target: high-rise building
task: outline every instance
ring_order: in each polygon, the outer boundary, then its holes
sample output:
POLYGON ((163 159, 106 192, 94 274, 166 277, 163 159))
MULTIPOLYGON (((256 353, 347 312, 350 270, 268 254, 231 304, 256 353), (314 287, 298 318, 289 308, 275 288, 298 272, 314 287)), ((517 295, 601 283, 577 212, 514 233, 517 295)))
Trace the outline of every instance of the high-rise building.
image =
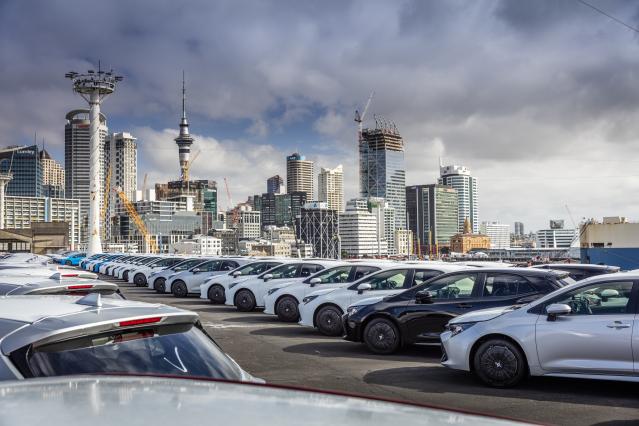
POLYGON ((280 175, 276 175, 267 179, 267 193, 276 193, 274 194, 286 193, 285 189, 284 180, 280 175))
POLYGON ((408 229, 413 232, 418 243, 420 252, 424 254, 431 254, 439 252, 443 248, 449 246, 451 237, 459 232, 458 223, 458 195, 456 190, 449 186, 434 184, 428 185, 418 185, 406 187, 406 200, 408 223, 408 229))
POLYGON ((478 205, 478 198, 477 179, 471 175, 470 171, 466 166, 454 165, 444 166, 440 164, 440 177, 437 183, 452 187, 457 191, 458 201, 458 229, 461 233, 464 227, 464 223, 467 218, 470 222, 473 234, 479 232, 478 205))
POLYGON ((354 199, 347 201, 345 211, 339 215, 339 233, 341 241, 341 249, 348 257, 381 256, 386 255, 388 245, 385 239, 378 239, 378 227, 377 220, 374 214, 369 211, 368 207, 368 203, 366 199, 354 199))
POLYGON ((394 124, 380 118, 376 118, 376 129, 363 129, 359 143, 360 193, 361 197, 366 199, 372 197, 384 198, 396 211, 396 229, 406 229, 405 171, 404 144, 403 140, 394 124))
POLYGON ((570 248, 578 237, 577 230, 575 229, 564 229, 564 220, 550 220, 549 225, 549 229, 544 229, 536 231, 536 248, 570 248))
POLYGON ((108 160, 108 166, 111 170, 110 187, 117 187, 121 189, 130 200, 134 200, 137 187, 137 146, 136 139, 130 133, 124 132, 110 134, 109 141, 105 146, 105 156, 108 160))
POLYGON ((12 196, 29 197, 38 197, 42 196, 42 192, 43 176, 39 153, 37 145, 30 146, 15 146, 0 150, 0 173, 11 173, 13 177, 6 187, 6 195, 12 196))
POLYGON ((334 209, 329 208, 327 203, 319 202, 311 202, 305 204, 302 208, 296 225, 296 229, 301 240, 313 246, 313 252, 316 257, 338 259, 340 256, 340 246, 338 220, 338 212, 334 209))
POLYGON ((294 153, 286 157, 287 173, 287 182, 286 189, 289 194, 296 192, 305 192, 308 200, 314 200, 313 180, 314 172, 314 165, 312 161, 308 160, 302 155, 298 153, 294 153))
POLYGON ((384 250, 389 255, 393 255, 398 254, 395 245, 395 233, 397 229, 396 226, 396 214, 395 210, 385 199, 372 197, 367 200, 369 211, 373 214, 376 219, 378 243, 381 245, 384 240, 386 241, 387 245, 386 250, 378 249, 378 253, 381 254, 384 250))
POLYGON ((524 224, 521 222, 515 222, 514 225, 514 233, 516 236, 523 237, 525 232, 524 228, 524 224))
MULTIPOLYGON (((82 216, 88 217, 90 197, 90 136, 89 129, 90 125, 88 109, 78 109, 70 112, 66 115, 65 136, 65 198, 80 199, 82 216)), ((100 121, 99 132, 100 136, 99 157, 103 159, 100 163, 99 182, 105 182, 106 160, 104 156, 104 147, 108 131, 105 115, 100 114, 100 121)), ((103 207, 103 186, 101 184, 98 195, 102 209, 103 207)))
POLYGON ((490 239, 490 249, 506 249, 510 248, 510 225, 501 223, 494 221, 490 222, 482 222, 480 226, 480 233, 489 237, 490 239))
POLYGON ((42 169, 42 186, 43 196, 54 198, 64 198, 65 176, 65 171, 61 164, 51 157, 49 153, 43 148, 40 152, 40 161, 42 169))
POLYGON ((262 227, 273 226, 282 227, 280 226, 292 225, 293 219, 291 205, 291 194, 265 193, 260 196, 254 196, 253 201, 255 207, 255 200, 259 200, 259 209, 254 209, 261 212, 262 227))
POLYGON ((338 165, 335 169, 326 168, 322 168, 318 176, 318 201, 327 203, 329 209, 333 209, 340 213, 344 211, 344 194, 343 173, 343 169, 342 165, 338 165))

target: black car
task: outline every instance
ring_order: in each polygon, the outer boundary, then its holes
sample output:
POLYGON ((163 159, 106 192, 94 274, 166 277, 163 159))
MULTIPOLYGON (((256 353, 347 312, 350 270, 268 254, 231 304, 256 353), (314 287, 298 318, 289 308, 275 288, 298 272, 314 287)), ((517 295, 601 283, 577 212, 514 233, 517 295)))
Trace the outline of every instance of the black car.
POLYGON ((372 352, 380 354, 389 354, 406 345, 416 343, 439 344, 439 336, 448 322, 454 317, 474 310, 528 303, 541 296, 573 282, 567 272, 530 268, 487 268, 449 273, 432 279, 420 285, 371 305, 349 307, 343 319, 346 340, 365 343, 372 352))
POLYGON ((551 269, 568 272, 571 277, 575 280, 578 281, 594 276, 605 274, 615 273, 620 271, 620 267, 616 266, 587 264, 542 264, 533 266, 533 268, 546 269, 551 269))

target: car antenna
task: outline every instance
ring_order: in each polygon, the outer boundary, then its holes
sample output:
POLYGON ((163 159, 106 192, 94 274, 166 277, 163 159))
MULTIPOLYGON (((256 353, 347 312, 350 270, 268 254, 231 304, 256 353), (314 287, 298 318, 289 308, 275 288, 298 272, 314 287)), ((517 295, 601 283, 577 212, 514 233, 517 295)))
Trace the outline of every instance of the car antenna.
POLYGON ((100 308, 102 305, 101 297, 100 293, 90 293, 80 299, 76 302, 76 304, 96 307, 100 308))

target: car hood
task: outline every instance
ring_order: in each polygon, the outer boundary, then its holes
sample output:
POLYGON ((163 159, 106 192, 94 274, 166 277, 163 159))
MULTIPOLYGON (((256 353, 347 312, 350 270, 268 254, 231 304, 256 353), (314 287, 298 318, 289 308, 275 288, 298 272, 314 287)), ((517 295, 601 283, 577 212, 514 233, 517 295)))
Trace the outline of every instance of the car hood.
POLYGON ((357 305, 358 306, 362 306, 371 305, 379 302, 383 300, 385 296, 373 296, 375 297, 371 297, 360 300, 354 303, 353 306, 357 305))
POLYGON ((307 297, 310 296, 320 296, 325 295, 329 293, 331 293, 337 290, 339 290, 335 288, 331 289, 325 289, 317 290, 313 292, 308 294, 307 297))
POLYGON ((404 424, 416 424, 441 425, 464 424, 480 426, 521 424, 511 421, 452 411, 447 409, 418 406, 322 392, 311 392, 275 386, 153 377, 81 376, 6 382, 0 386, 3 397, 3 421, 9 424, 34 424, 45 420, 50 426, 111 425, 114 421, 113 413, 130 424, 183 424, 186 416, 192 424, 209 423, 213 412, 218 424, 278 426, 298 425, 300 418, 321 419, 323 424, 347 424, 353 426, 404 424))
POLYGON ((513 306, 505 306, 507 307, 502 307, 485 309, 469 312, 454 318, 450 322, 450 324, 460 323, 488 321, 514 310, 513 306))

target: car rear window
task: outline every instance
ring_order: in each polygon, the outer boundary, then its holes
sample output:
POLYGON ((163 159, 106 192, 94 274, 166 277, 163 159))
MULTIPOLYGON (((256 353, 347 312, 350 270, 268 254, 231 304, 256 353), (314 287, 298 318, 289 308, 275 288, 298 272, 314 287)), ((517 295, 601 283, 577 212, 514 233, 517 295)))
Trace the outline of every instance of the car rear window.
POLYGON ((28 349, 26 358, 28 367, 32 375, 36 377, 87 374, 154 374, 217 378, 232 380, 238 380, 242 377, 240 370, 217 346, 212 340, 199 329, 189 324, 119 331, 84 337, 28 349))

